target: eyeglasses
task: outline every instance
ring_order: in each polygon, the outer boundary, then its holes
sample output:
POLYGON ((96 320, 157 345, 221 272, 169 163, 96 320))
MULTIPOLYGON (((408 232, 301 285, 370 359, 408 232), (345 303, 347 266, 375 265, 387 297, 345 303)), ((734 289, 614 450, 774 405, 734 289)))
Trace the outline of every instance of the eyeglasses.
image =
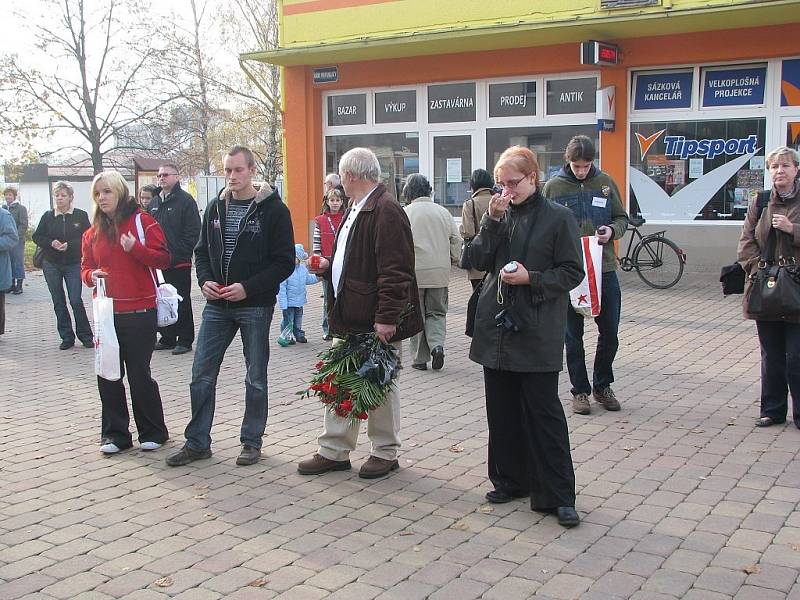
POLYGON ((176 176, 179 174, 175 173, 159 173, 157 176, 157 178, 162 178, 172 176, 176 176))
POLYGON ((511 180, 507 182, 496 181, 497 185, 503 188, 509 189, 513 189, 517 187, 522 181, 529 176, 524 176, 515 180, 511 180))

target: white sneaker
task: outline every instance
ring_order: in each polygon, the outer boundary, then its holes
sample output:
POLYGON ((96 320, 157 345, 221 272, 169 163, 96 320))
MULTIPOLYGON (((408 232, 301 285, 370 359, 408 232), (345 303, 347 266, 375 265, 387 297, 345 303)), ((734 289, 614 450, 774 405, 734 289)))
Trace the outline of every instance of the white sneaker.
POLYGON ((104 443, 100 448, 101 453, 110 455, 111 454, 115 454, 120 452, 120 448, 112 442, 104 443))
POLYGON ((156 442, 150 441, 146 441, 140 443, 141 450, 146 451, 151 451, 159 449, 163 445, 156 442))

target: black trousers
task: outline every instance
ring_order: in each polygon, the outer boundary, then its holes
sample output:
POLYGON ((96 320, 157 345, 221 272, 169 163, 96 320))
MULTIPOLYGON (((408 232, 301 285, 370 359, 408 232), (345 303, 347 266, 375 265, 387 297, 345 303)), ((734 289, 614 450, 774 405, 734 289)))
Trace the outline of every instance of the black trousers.
POLYGON ((192 271, 191 267, 168 269, 162 271, 166 283, 172 284, 183 299, 179 304, 178 311, 178 321, 173 325, 158 329, 162 341, 169 346, 179 345, 191 348, 195 338, 195 333, 191 297, 191 287, 192 271))
POLYGON ((531 507, 536 510, 575 505, 575 478, 571 456, 566 418, 558 394, 558 373, 521 373, 484 368, 487 418, 489 429, 488 464, 489 478, 497 490, 516 495, 530 494, 531 507))
MULTIPOLYGON (((163 444, 169 437, 164 418, 161 398, 158 385, 151 376, 150 363, 154 345, 157 319, 155 308, 144 312, 115 314, 114 321, 116 333, 120 347, 120 354, 123 376, 127 373, 134 418, 138 432, 139 441, 151 441, 163 444)), ((122 449, 129 448, 132 444, 125 388, 122 380, 112 381, 97 377, 98 385, 102 405, 101 434, 104 439, 109 439, 122 449)))

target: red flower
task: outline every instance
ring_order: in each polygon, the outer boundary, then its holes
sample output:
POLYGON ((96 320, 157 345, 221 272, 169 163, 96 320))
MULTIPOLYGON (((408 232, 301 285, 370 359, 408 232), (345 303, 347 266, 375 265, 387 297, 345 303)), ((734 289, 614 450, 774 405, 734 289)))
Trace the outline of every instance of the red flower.
POLYGON ((360 420, 365 420, 368 418, 368 414, 366 412, 362 412, 356 415, 356 417, 360 420))
POLYGON ((315 364, 315 369, 319 370, 319 369, 325 365, 324 361, 320 361, 315 364))
POLYGON ((345 411, 348 412, 352 411, 353 406, 352 402, 350 399, 346 399, 340 404, 340 408, 345 411))

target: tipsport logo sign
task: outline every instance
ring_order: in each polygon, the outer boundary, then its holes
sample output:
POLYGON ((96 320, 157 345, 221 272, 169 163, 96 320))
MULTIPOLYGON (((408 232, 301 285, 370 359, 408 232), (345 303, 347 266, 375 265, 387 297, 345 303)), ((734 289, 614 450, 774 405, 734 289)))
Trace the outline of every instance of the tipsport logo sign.
MULTIPOLYGON (((699 157, 711 159, 724 154, 729 156, 755 153, 757 149, 757 136, 753 134, 745 138, 717 139, 688 140, 683 136, 668 136, 664 137, 665 149, 665 155, 686 159, 690 157, 699 157)), ((637 133, 635 134, 639 143, 642 160, 655 142, 666 130, 661 130, 647 137, 637 133)))

